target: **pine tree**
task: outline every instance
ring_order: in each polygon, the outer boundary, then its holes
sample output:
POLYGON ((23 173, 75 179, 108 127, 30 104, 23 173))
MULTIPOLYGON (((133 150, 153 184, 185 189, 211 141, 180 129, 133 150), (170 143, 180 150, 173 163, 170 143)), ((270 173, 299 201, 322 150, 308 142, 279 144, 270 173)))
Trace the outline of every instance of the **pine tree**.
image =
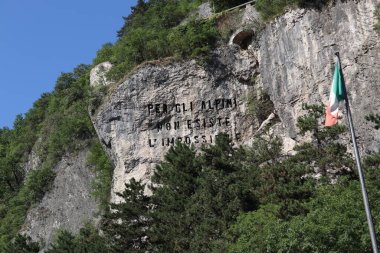
POLYGON ((122 202, 111 204, 111 210, 104 216, 103 220, 102 229, 106 236, 111 252, 132 252, 136 253, 141 252, 141 253, 146 252, 146 248, 149 243, 148 231, 151 225, 150 208, 151 208, 150 201, 150 197, 144 195, 144 191, 145 185, 133 178, 125 185, 126 187, 122 194, 118 193, 118 196, 122 198, 122 202))
POLYGON ((326 176, 328 172, 333 172, 336 174, 349 174, 353 175, 352 166, 352 158, 348 155, 346 146, 339 140, 346 131, 345 126, 338 124, 331 127, 324 127, 322 123, 325 114, 324 105, 312 105, 304 104, 303 107, 308 113, 304 116, 298 118, 297 125, 299 127, 301 136, 306 134, 304 133, 310 133, 313 141, 298 145, 294 148, 297 153, 291 160, 305 164, 309 164, 316 171, 326 176))
POLYGON ((32 242, 31 238, 28 236, 24 236, 19 234, 12 240, 3 248, 2 252, 7 253, 38 253, 40 250, 40 245, 36 242, 32 242))
POLYGON ((194 228, 190 243, 190 250, 187 252, 211 252, 214 241, 220 239, 225 230, 233 223, 240 212, 254 210, 258 207, 258 202, 254 191, 256 167, 244 166, 243 161, 247 152, 243 149, 238 149, 234 148, 229 137, 225 133, 217 136, 215 145, 203 148, 202 163, 202 174, 199 180, 199 186, 196 192, 192 197, 186 209, 187 216, 190 217, 191 223, 194 228))
POLYGON ((75 236, 73 235, 69 232, 65 230, 60 230, 62 231, 59 231, 55 241, 49 248, 46 252, 47 253, 76 253, 76 251, 75 236))
POLYGON ((189 240, 193 229, 185 213, 187 204, 190 198, 196 191, 198 184, 198 178, 201 172, 201 168, 194 149, 182 143, 178 143, 171 148, 165 156, 165 161, 160 164, 157 168, 152 179, 153 184, 152 189, 153 193, 152 202, 155 208, 153 215, 154 223, 152 227, 151 236, 154 252, 187 252, 189 248, 189 240))

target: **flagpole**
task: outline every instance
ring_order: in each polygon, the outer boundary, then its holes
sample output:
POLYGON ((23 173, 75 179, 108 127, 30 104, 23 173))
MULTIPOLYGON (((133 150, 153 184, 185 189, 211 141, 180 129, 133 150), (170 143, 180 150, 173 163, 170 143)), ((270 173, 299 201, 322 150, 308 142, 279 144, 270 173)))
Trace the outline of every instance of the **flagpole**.
MULTIPOLYGON (((347 114, 348 121, 350 129, 354 152, 357 165, 360 182, 361 186, 361 190, 368 224, 371 240, 373 251, 374 253, 378 253, 377 241, 376 240, 374 225, 373 224, 371 212, 369 204, 368 195, 366 190, 365 181, 363 174, 360 156, 358 151, 355 133, 352 118, 347 92, 345 92, 345 106, 347 114)), ((339 52, 335 53, 336 57, 337 56, 339 63, 340 72, 343 73, 341 67, 340 61, 339 52)), ((343 80, 344 80, 343 74, 342 76, 343 80)))

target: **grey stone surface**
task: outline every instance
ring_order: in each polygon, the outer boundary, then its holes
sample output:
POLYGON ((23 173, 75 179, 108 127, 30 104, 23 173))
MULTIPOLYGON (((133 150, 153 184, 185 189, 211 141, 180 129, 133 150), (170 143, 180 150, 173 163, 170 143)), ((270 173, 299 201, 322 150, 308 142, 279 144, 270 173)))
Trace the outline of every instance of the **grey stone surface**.
POLYGON ((66 229, 74 233, 78 232, 85 222, 89 222, 96 223, 97 219, 98 206, 95 200, 90 196, 91 182, 94 178, 94 174, 87 164, 86 160, 89 150, 85 149, 76 154, 71 154, 63 158, 54 169, 56 176, 51 190, 45 195, 40 203, 28 211, 26 220, 20 232, 29 235, 35 241, 40 241, 41 239, 46 243, 45 247, 51 243, 57 230, 61 228, 66 229))
POLYGON ((109 62, 104 62, 97 65, 93 68, 91 69, 90 76, 90 84, 92 87, 99 86, 106 86, 112 84, 112 82, 111 81, 107 79, 106 74, 112 67, 112 64, 109 62))
POLYGON ((198 7, 197 11, 197 15, 198 13, 199 17, 203 18, 207 18, 211 16, 212 16, 213 12, 210 2, 207 2, 202 4, 198 7))
POLYGON ((248 27, 254 31, 254 40, 248 50, 240 50, 238 46, 221 47, 216 49, 210 65, 206 67, 201 67, 193 61, 185 62, 168 61, 144 64, 119 85, 93 117, 93 122, 100 138, 116 167, 113 180, 112 201, 119 201, 114 193, 124 190, 124 184, 133 177, 148 182, 154 168, 168 149, 167 138, 181 138, 195 144, 194 136, 215 136, 218 132, 227 131, 234 138, 237 132, 241 135, 239 140, 234 139, 237 144, 248 144, 255 134, 260 134, 259 127, 248 115, 247 100, 260 87, 270 95, 275 107, 275 116, 281 121, 272 125, 271 132, 282 137, 284 141, 284 153, 291 153, 294 145, 306 138, 299 135, 296 126, 296 119, 305 113, 302 109, 302 103, 326 103, 332 78, 335 52, 341 52, 343 70, 345 74, 361 149, 363 151, 377 151, 380 141, 379 130, 374 130, 370 124, 363 119, 367 112, 379 112, 380 76, 380 50, 379 37, 373 30, 376 0, 364 0, 360 1, 338 1, 321 10, 304 9, 292 10, 264 26, 258 20, 257 12, 248 5, 243 15, 242 27, 248 27), (211 118, 230 118, 232 124, 227 126, 193 129, 186 128, 187 120, 191 120, 192 125, 196 119, 211 118), (201 102, 225 98, 237 98, 237 108, 232 110, 201 110, 201 102), (193 111, 184 113, 176 113, 175 103, 188 105, 193 102, 193 111), (163 110, 163 104, 168 104, 168 113, 156 115, 149 114, 149 110, 154 111, 157 103, 159 112, 163 110), (178 130, 173 130, 173 123, 179 120, 181 125, 178 130), (255 87, 249 85, 253 75, 257 82, 255 87), (171 130, 165 130, 166 122, 171 124, 171 130), (163 124, 163 130, 157 131, 157 124, 163 124))
MULTIPOLYGON (((259 25, 257 14, 252 8, 247 7, 242 20, 242 28, 248 27, 254 31, 254 40, 247 51, 233 45, 220 47, 215 50, 210 64, 203 67, 192 61, 186 62, 167 60, 143 64, 120 83, 114 86, 92 119, 99 137, 115 166, 112 190, 112 201, 119 201, 115 193, 124 190, 124 184, 133 177, 148 182, 156 165, 172 145, 172 140, 188 141, 197 147, 215 140, 215 135, 221 132, 228 132, 236 144, 249 144, 255 134, 261 134, 260 126, 249 115, 247 100, 261 87, 269 94, 276 110, 264 123, 271 126, 270 132, 282 137, 284 141, 284 152, 291 153, 294 145, 306 138, 299 135, 296 126, 296 119, 303 114, 302 103, 326 103, 332 78, 335 51, 340 51, 360 147, 362 151, 377 151, 380 146, 380 130, 374 130, 371 124, 363 119, 370 112, 379 113, 380 99, 380 37, 373 31, 375 6, 379 0, 362 0, 358 1, 337 1, 321 11, 313 10, 291 10, 264 26, 259 25), (251 81, 253 75, 257 81, 253 87, 251 81), (202 126, 202 119, 206 119, 206 127, 202 126), (208 101, 215 109, 209 109, 208 101), (227 101, 233 105, 227 108, 227 101), (210 119, 215 122, 210 126, 210 119), (217 123, 220 117, 221 125, 217 123), (162 129, 157 128, 161 123, 162 129)), ((22 231, 36 240, 42 238, 49 243, 57 228, 62 227, 77 232, 85 220, 94 220, 97 205, 90 195, 90 183, 94 176, 85 161, 88 151, 84 150, 77 154, 66 157, 55 168, 57 175, 51 191, 47 193, 40 204, 30 210, 22 231)), ((96 66, 91 73, 91 85, 109 85, 103 75, 111 66, 107 63, 96 66)), ((31 154, 24 170, 29 171, 37 166, 39 162, 35 154, 31 154)))
POLYGON ((242 144, 250 139, 253 135, 253 123, 247 115, 247 99, 253 88, 248 85, 253 71, 257 66, 256 57, 249 51, 240 51, 237 46, 217 48, 210 65, 202 67, 194 61, 182 62, 175 61, 155 64, 148 63, 138 69, 122 82, 99 109, 99 113, 92 118, 99 137, 111 156, 115 166, 112 191, 112 201, 118 201, 116 194, 124 189, 124 184, 133 177, 148 182, 154 168, 175 141, 179 139, 199 147, 204 143, 212 143, 219 132, 227 132, 237 144, 242 144), (176 130, 175 122, 179 122, 179 126, 176 130), (162 130, 157 129, 162 123, 162 130), (210 120, 216 123, 211 126, 210 120), (204 118, 207 124, 204 128, 204 118), (162 113, 167 107, 167 112, 162 113), (214 109, 209 108, 210 104, 214 109))
MULTIPOLYGON (((271 99, 274 103, 279 117, 287 130, 287 134, 294 139, 301 140, 295 124, 297 118, 303 114, 302 103, 322 103, 326 104, 333 75, 334 53, 339 51, 341 56, 343 70, 352 107, 352 113, 362 151, 377 151, 380 143, 380 132, 372 128, 371 124, 365 121, 364 116, 371 112, 379 113, 380 97, 380 38, 373 29, 374 21, 374 9, 379 0, 363 0, 361 1, 338 1, 333 5, 320 11, 314 10, 293 10, 278 18, 266 26, 260 37, 258 55, 263 88, 270 94, 271 99)), ((345 123, 345 118, 340 122, 345 123)))

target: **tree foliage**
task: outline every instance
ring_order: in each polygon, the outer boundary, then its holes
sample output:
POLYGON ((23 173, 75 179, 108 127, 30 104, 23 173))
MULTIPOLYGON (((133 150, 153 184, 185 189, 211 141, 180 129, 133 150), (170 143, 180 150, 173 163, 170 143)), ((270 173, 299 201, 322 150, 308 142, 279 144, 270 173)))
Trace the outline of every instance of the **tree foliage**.
POLYGON ((376 24, 374 26, 375 31, 380 34, 380 4, 377 4, 376 7, 375 12, 376 24))
POLYGON ((181 24, 189 14, 192 11, 202 2, 198 0, 151 0, 149 1, 138 1, 137 5, 132 8, 132 12, 128 17, 124 17, 125 22, 123 26, 118 32, 119 39, 114 45, 106 44, 97 53, 94 63, 99 63, 105 61, 110 61, 114 65, 108 74, 112 79, 117 80, 121 78, 137 65, 145 61, 161 59, 165 57, 174 56, 185 58, 194 58, 199 59, 207 56, 208 52, 213 48, 218 34, 213 24, 213 20, 206 20, 190 19, 190 21, 181 24))
POLYGON ((212 0, 211 3, 216 12, 219 12, 236 6, 250 1, 248 0, 212 0))
MULTIPOLYGON (((301 133, 310 136, 310 141, 297 146, 295 155, 285 155, 281 153, 281 140, 272 136, 266 137, 257 137, 252 144, 252 148, 233 146, 228 136, 223 133, 216 138, 215 145, 202 147, 202 152, 196 152, 193 148, 179 142, 168 151, 163 162, 157 167, 152 179, 152 184, 147 186, 133 179, 126 185, 126 189, 118 195, 124 201, 112 204, 103 217, 101 227, 103 235, 99 235, 94 229, 88 236, 102 243, 102 252, 229 252, 234 253, 257 252, 371 252, 365 214, 362 205, 359 182, 352 170, 352 162, 348 155, 345 147, 339 143, 339 136, 344 135, 344 128, 339 125, 329 128, 322 128, 323 120, 323 111, 321 105, 304 105, 306 114, 298 119, 298 125, 301 133), (145 190, 150 190, 152 194, 148 196, 144 195, 145 190), (337 178, 333 171, 341 172, 337 178)), ((380 198, 379 166, 380 162, 379 154, 375 154, 365 159, 368 190, 373 209, 375 224, 378 229, 380 198)), ((64 232, 51 247, 58 252, 63 247, 72 247, 72 252, 77 252, 81 235, 75 236, 64 232)), ((86 248, 87 252, 98 252, 96 248, 86 248)))
POLYGON ((322 8, 325 4, 329 2, 329 0, 257 0, 255 3, 255 7, 260 14, 263 19, 265 20, 269 20, 284 13, 288 8, 318 8, 316 9, 322 8))
POLYGON ((35 242, 32 242, 31 238, 29 236, 17 235, 15 238, 10 241, 2 248, 2 252, 9 253, 37 253, 41 250, 39 243, 35 242))
POLYGON ((71 73, 64 73, 58 78, 53 92, 43 94, 40 99, 35 102, 32 108, 24 115, 18 115, 14 123, 13 129, 4 128, 0 130, 0 180, 3 186, 0 190, 0 247, 4 246, 15 237, 24 221, 28 208, 34 203, 38 202, 50 188, 55 178, 54 168, 63 155, 74 152, 82 147, 92 139, 95 133, 87 111, 88 106, 89 82, 89 66, 80 64, 71 73), (39 157, 38 167, 31 171, 26 171, 25 165, 31 155, 39 157))

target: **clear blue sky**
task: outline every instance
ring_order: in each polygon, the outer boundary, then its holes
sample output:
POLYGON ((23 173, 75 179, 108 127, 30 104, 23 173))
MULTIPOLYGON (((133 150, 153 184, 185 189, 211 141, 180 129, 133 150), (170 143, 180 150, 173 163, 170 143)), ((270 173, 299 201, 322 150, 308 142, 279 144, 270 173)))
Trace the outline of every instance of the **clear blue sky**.
POLYGON ((105 42, 116 42, 116 33, 123 24, 122 16, 127 16, 130 12, 130 7, 135 5, 138 0, 112 0, 108 1, 86 0, 0 0, 0 127, 6 126, 12 127, 16 114, 27 112, 31 108, 34 101, 39 98, 42 93, 52 91, 57 77, 63 72, 69 72, 77 65, 81 63, 90 64, 95 56, 97 51, 105 42))

